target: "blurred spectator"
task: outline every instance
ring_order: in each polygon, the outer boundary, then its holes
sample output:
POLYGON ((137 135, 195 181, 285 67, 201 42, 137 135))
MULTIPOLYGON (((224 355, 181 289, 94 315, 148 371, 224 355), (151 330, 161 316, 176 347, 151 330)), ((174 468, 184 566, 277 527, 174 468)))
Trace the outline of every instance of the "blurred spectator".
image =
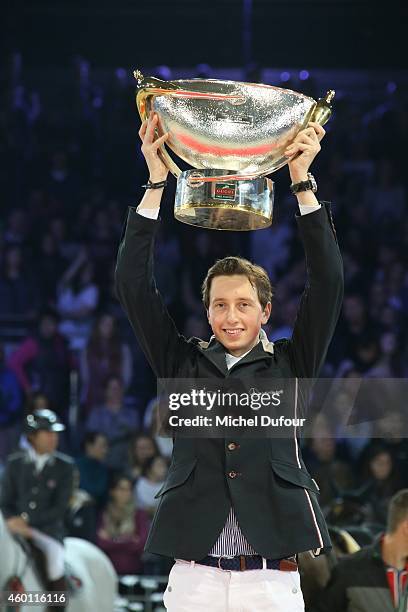
POLYGON ((77 254, 77 245, 72 240, 72 233, 70 234, 67 219, 61 216, 54 216, 49 223, 48 230, 57 247, 59 255, 65 260, 73 260, 77 254))
POLYGON ((378 537, 371 546, 365 547, 352 555, 343 557, 334 569, 327 585, 323 591, 318 593, 313 604, 308 612, 382 612, 394 610, 403 612, 407 609, 408 553, 408 489, 400 490, 391 500, 388 509, 387 525, 386 532, 378 537))
POLYGON ((43 392, 39 391, 34 393, 30 396, 26 411, 28 414, 38 409, 50 409, 50 402, 48 397, 43 392))
POLYGON ((39 296, 32 278, 24 268, 27 267, 24 262, 21 248, 16 245, 7 247, 4 254, 4 260, 0 274, 0 316, 7 317, 13 317, 17 316, 33 318, 37 313, 39 302, 39 296))
POLYGON ((108 211, 100 208, 92 215, 92 222, 88 225, 87 232, 87 241, 89 245, 89 255, 94 263, 96 272, 95 279, 99 286, 105 286, 109 279, 109 267, 116 254, 117 241, 119 237, 114 234, 115 227, 113 224, 108 211))
POLYGON ((155 496, 163 485, 167 474, 168 466, 166 460, 159 455, 157 455, 147 460, 142 471, 142 475, 138 478, 134 487, 134 496, 137 505, 141 508, 144 508, 152 517, 160 499, 155 499, 155 496))
MULTIPOLYGON (((337 359, 346 357, 348 359, 347 364, 349 368, 350 359, 356 359, 356 350, 360 341, 363 343, 363 351, 364 349, 364 343, 373 338, 375 331, 375 327, 373 323, 369 318, 366 306, 363 297, 357 294, 350 294, 345 296, 344 301, 342 315, 339 323, 340 337, 337 347, 337 359)), ((339 368, 340 374, 345 365, 341 364, 339 368)))
POLYGON ((82 249, 66 271, 58 284, 57 295, 57 309, 61 317, 60 330, 68 339, 72 350, 79 350, 83 349, 89 337, 93 316, 98 304, 99 290, 93 279, 94 273, 92 264, 88 258, 86 250, 82 249))
POLYGON ((159 452, 157 444, 150 434, 138 432, 131 440, 129 447, 129 472, 131 479, 136 480, 141 475, 147 461, 153 457, 159 454, 159 452))
POLYGON ((374 223, 381 225, 386 223, 390 229, 402 220, 407 209, 406 204, 406 193, 400 179, 397 175, 396 166, 388 159, 384 158, 378 162, 374 175, 374 179, 367 188, 364 195, 364 203, 369 208, 374 223))
POLYGON ((124 396, 123 385, 120 379, 114 376, 107 379, 105 390, 105 402, 100 406, 94 407, 90 414, 86 424, 86 431, 96 431, 105 435, 109 442, 109 452, 106 459, 108 466, 117 470, 122 469, 126 463, 129 440, 131 436, 139 427, 139 416, 136 410, 126 407, 124 403, 124 396))
POLYGON ((28 399, 36 392, 40 391, 48 397, 53 408, 61 415, 68 403, 69 391, 70 356, 67 348, 65 339, 58 332, 57 326, 58 318, 53 310, 44 310, 40 316, 37 331, 32 335, 28 336, 10 356, 9 361, 9 368, 14 371, 28 399))
POLYGON ((367 375, 371 377, 384 378, 395 378, 403 376, 403 370, 402 355, 401 342, 396 333, 389 331, 385 331, 380 337, 379 341, 380 357, 368 371, 367 375))
POLYGON ((50 163, 49 173, 46 182, 46 187, 47 191, 56 201, 60 202, 66 209, 70 209, 74 214, 76 211, 76 203, 78 200, 78 182, 69 166, 67 155, 64 151, 59 150, 52 153, 50 163))
POLYGON ((76 461, 77 466, 79 473, 79 488, 89 494, 94 501, 97 507, 101 507, 106 502, 107 498, 109 479, 109 470, 105 462, 109 447, 107 437, 102 433, 95 431, 90 431, 85 434, 83 445, 84 452, 76 461))
POLYGON ((322 506, 327 506, 336 497, 342 492, 353 487, 354 481, 352 470, 349 462, 345 460, 346 451, 340 443, 336 443, 336 439, 325 421, 324 417, 319 416, 316 420, 312 435, 308 442, 303 454, 305 462, 310 472, 317 482, 320 489, 320 494, 319 498, 322 506))
POLYGON ((130 479, 123 475, 119 475, 115 479, 109 491, 109 501, 105 510, 102 515, 97 534, 97 544, 109 557, 119 575, 142 573, 142 563, 141 559, 149 527, 149 521, 147 513, 135 506, 132 496, 132 484, 130 479))
POLYGON ((361 469, 362 483, 368 483, 369 487, 368 501, 372 509, 372 519, 381 525, 385 525, 387 509, 390 499, 402 486, 402 479, 392 453, 381 441, 376 445, 372 445, 366 454, 363 449, 364 460, 361 469))
POLYGON ((14 372, 5 365, 4 346, 0 342, 0 461, 5 460, 8 455, 17 443, 19 433, 21 428, 18 422, 22 417, 23 401, 23 394, 17 378, 14 372))
POLYGON ((4 232, 4 240, 6 244, 23 246, 26 240, 28 231, 28 221, 27 216, 21 208, 16 208, 11 211, 8 217, 7 225, 4 232))
MULTIPOLYGON (((405 408, 406 404, 405 385, 404 383, 400 392, 402 397, 399 397, 399 409, 395 408, 388 411, 381 420, 376 421, 376 427, 375 434, 365 450, 365 455, 369 454, 372 447, 377 447, 379 442, 377 438, 381 438, 381 443, 391 454, 394 460, 397 472, 402 478, 404 487, 408 487, 408 423, 405 408)), ((386 381, 391 388, 392 395, 395 395, 395 380, 386 381)))
POLYGON ((117 377, 122 380, 126 391, 130 383, 132 375, 132 356, 128 345, 121 342, 115 318, 109 314, 105 313, 100 315, 94 324, 88 343, 81 353, 80 358, 80 372, 82 384, 82 397, 87 410, 102 403, 104 398, 104 381, 111 377, 117 377))

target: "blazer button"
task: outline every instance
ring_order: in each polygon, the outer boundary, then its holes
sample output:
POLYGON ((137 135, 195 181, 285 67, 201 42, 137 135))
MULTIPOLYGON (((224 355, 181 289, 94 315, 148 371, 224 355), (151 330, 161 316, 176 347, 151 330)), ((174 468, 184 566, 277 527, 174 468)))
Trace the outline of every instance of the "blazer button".
POLYGON ((227 448, 231 451, 232 451, 239 447, 238 446, 235 442, 232 442, 228 444, 227 448))
POLYGON ((228 476, 232 479, 234 479, 237 475, 238 474, 234 471, 230 471, 228 474, 228 476))
POLYGON ((30 509, 35 509, 37 505, 36 502, 32 501, 30 501, 28 505, 30 509))

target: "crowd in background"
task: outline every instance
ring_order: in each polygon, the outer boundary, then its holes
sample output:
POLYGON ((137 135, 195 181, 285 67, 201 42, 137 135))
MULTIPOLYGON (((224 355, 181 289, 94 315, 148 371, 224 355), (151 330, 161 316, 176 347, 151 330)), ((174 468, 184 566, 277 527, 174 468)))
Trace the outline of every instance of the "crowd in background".
MULTIPOLYGON (((171 440, 158 437, 155 431, 155 380, 113 291, 113 276, 116 254, 128 205, 137 205, 147 176, 137 136, 139 125, 132 82, 120 71, 100 80, 84 61, 56 87, 45 75, 36 82, 26 76, 17 55, 3 77, 0 117, 0 463, 18 446, 24 414, 37 407, 50 407, 70 426, 61 440, 61 450, 75 457, 78 473, 77 487, 67 521, 70 533, 93 540, 110 556, 119 574, 165 571, 161 561, 141 553, 157 500, 155 496, 164 481, 171 456, 171 440)), ((408 373, 407 175, 404 162, 408 130, 408 92, 391 83, 375 96, 355 100, 350 89, 339 95, 321 152, 312 170, 318 182, 320 199, 332 201, 337 234, 344 262, 346 285, 342 314, 322 373, 326 378, 405 378, 408 373)), ((175 181, 169 180, 161 210, 162 221, 156 248, 156 280, 171 314, 184 335, 206 338, 210 335, 199 288, 206 272, 217 258, 238 253, 265 267, 275 288, 272 316, 265 329, 270 340, 290 336, 305 278, 305 262, 295 223, 296 201, 289 193, 289 175, 285 167, 274 176, 276 187, 274 222, 270 229, 249 233, 219 233, 190 228, 172 219, 175 181)), ((396 413, 393 423, 371 421, 354 440, 338 439, 322 417, 317 432, 304 442, 305 463, 321 487, 321 502, 328 516, 334 516, 336 500, 348 493, 352 511, 344 521, 365 521, 383 528, 388 500, 398 489, 408 486, 408 443, 396 413)), ((318 85, 312 80, 282 84, 318 97, 318 85)), ((369 418, 370 405, 362 409, 369 418)))

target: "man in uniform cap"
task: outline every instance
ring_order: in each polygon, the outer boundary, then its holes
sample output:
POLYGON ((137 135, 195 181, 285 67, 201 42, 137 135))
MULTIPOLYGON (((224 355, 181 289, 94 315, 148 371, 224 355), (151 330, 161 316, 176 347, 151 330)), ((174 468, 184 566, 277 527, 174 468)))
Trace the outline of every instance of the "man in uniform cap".
POLYGON ((73 489, 74 464, 71 458, 57 451, 59 432, 66 429, 52 410, 42 409, 27 415, 25 426, 28 444, 26 449, 11 454, 8 459, 3 478, 0 497, 0 507, 10 531, 24 536, 32 540, 33 544, 45 554, 49 591, 66 591, 64 572, 64 518, 73 489))

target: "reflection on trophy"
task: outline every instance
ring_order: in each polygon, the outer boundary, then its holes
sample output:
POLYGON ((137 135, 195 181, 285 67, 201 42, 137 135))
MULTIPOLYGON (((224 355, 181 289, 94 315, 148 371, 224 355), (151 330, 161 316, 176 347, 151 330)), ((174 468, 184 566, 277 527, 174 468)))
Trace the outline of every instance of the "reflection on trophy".
POLYGON ((162 160, 177 179, 177 186, 174 212, 176 219, 188 224, 212 229, 229 230, 250 230, 268 227, 272 223, 274 184, 267 176, 288 163, 283 152, 310 120, 325 125, 331 114, 331 101, 335 94, 332 90, 318 101, 291 90, 266 85, 229 81, 192 79, 188 80, 162 81, 153 77, 145 78, 138 70, 133 73, 137 82, 137 107, 142 120, 146 119, 151 111, 158 114, 158 136, 166 132, 171 132, 167 144, 169 149, 194 168, 182 172, 164 145, 159 152, 162 160))

